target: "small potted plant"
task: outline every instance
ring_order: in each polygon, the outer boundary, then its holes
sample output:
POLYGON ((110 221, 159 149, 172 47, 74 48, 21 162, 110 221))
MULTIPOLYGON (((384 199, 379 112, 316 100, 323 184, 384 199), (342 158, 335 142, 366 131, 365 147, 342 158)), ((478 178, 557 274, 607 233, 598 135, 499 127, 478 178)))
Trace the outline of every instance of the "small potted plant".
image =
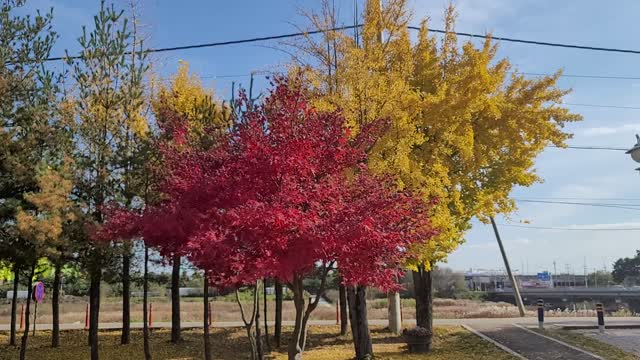
POLYGON ((409 353, 426 353, 430 351, 431 347, 432 333, 428 329, 418 326, 413 328, 403 330, 403 336, 408 347, 409 353))

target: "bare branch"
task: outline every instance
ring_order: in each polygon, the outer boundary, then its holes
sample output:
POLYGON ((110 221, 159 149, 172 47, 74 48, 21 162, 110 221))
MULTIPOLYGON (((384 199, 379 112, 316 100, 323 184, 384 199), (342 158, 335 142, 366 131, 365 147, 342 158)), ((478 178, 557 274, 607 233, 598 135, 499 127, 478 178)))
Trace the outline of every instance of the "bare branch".
POLYGON ((235 290, 236 300, 240 308, 241 315, 243 322, 246 325, 244 326, 248 326, 251 324, 246 321, 246 320, 244 308, 240 300, 239 293, 239 289, 237 289, 235 290))

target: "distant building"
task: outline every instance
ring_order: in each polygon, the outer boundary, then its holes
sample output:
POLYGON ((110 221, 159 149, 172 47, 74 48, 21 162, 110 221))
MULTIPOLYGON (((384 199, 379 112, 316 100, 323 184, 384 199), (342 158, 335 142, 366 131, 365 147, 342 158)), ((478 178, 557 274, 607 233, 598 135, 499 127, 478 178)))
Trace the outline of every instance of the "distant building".
MULTIPOLYGON (((585 275, 561 274, 555 275, 547 273, 541 273, 534 275, 521 275, 515 274, 516 280, 519 282, 520 288, 546 288, 581 287, 585 287, 585 275)), ((506 273, 502 271, 488 270, 478 270, 474 271, 469 271, 465 273, 465 281, 469 290, 476 291, 493 291, 512 287, 511 283, 506 273)))

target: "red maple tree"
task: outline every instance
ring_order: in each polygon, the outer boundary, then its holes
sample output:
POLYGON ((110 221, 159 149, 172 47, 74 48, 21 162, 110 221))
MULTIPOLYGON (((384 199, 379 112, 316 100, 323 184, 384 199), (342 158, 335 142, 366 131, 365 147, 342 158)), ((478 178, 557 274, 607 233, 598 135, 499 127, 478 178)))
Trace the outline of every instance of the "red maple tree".
POLYGON ((148 207, 137 221, 114 219, 114 225, 129 235, 134 231, 155 246, 177 246, 196 266, 207 270, 211 282, 218 286, 228 287, 254 283, 258 279, 275 278, 287 283, 293 292, 296 309, 296 323, 289 351, 290 359, 300 355, 305 346, 307 321, 325 289, 328 274, 338 266, 345 284, 367 285, 388 289, 396 287, 402 263, 408 255, 406 249, 414 243, 428 240, 434 233, 428 221, 429 205, 407 192, 399 192, 393 179, 373 175, 365 165, 366 151, 388 124, 381 120, 364 129, 358 137, 351 139, 339 112, 326 113, 315 110, 298 86, 280 78, 262 105, 248 107, 223 143, 207 151, 184 150, 166 152, 167 175, 161 187, 166 199, 156 206, 148 207), (321 283, 314 301, 304 302, 303 280, 311 275, 320 277, 321 283))

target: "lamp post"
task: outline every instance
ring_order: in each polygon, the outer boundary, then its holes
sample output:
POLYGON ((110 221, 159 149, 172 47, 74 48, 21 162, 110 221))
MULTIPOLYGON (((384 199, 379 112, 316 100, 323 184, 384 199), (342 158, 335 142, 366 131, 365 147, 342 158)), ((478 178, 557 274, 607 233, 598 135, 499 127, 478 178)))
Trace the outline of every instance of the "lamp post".
MULTIPOLYGON (((630 149, 625 153, 630 154, 631 158, 635 161, 639 163, 640 163, 640 135, 636 134, 637 143, 630 149)), ((640 171, 640 168, 635 169, 639 171, 640 171)))

